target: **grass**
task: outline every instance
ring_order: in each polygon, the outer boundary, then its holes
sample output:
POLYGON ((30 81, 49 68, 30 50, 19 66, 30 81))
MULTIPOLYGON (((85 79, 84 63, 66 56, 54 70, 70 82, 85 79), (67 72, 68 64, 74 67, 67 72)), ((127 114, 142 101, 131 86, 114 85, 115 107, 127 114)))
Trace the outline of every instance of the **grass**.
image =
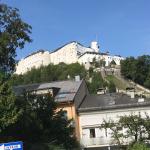
POLYGON ((126 83, 123 81, 117 78, 113 75, 109 75, 106 77, 106 81, 107 80, 114 83, 117 88, 120 89, 125 90, 126 88, 127 87, 128 87, 127 83, 126 83))

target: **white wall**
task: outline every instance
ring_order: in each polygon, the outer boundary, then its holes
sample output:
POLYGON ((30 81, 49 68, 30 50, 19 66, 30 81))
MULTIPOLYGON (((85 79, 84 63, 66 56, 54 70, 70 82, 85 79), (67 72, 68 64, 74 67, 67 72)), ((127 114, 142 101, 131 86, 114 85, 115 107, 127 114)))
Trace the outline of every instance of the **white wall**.
POLYGON ((51 54, 50 58, 51 56, 51 63, 55 64, 59 64, 59 63, 63 62, 67 64, 73 63, 77 62, 77 56, 76 52, 77 54, 76 49, 76 43, 74 42, 72 43, 71 43, 63 47, 56 51, 51 53, 50 56, 51 54))
POLYGON ((28 71, 32 69, 33 67, 38 68, 42 65, 45 66, 51 63, 56 64, 63 62, 67 64, 75 63, 78 62, 81 64, 86 65, 84 66, 88 69, 90 65, 90 62, 92 62, 94 57, 97 60, 101 60, 102 58, 105 62, 106 60, 106 66, 108 66, 111 61, 114 60, 115 60, 116 64, 119 65, 120 65, 120 60, 123 59, 122 57, 105 55, 100 55, 100 53, 92 53, 94 54, 86 53, 87 52, 98 52, 99 49, 98 48, 95 42, 93 47, 96 49, 94 49, 85 47, 80 44, 79 44, 76 42, 72 42, 68 44, 51 53, 47 51, 43 52, 38 52, 21 60, 16 67, 16 74, 23 74, 28 71), (82 55, 84 56, 81 56, 82 55))
POLYGON ((95 141, 97 142, 97 145, 107 145, 111 144, 110 141, 112 142, 113 139, 111 137, 111 131, 108 130, 107 133, 108 133, 106 137, 106 135, 104 129, 101 129, 99 128, 103 121, 104 120, 109 121, 107 120, 113 119, 111 120, 116 121, 120 118, 118 117, 121 116, 135 114, 139 114, 139 112, 144 117, 146 113, 150 115, 150 107, 141 107, 141 108, 123 109, 118 110, 102 111, 93 112, 85 113, 79 113, 79 119, 80 131, 80 135, 81 143, 82 143, 86 146, 93 146, 95 141), (96 137, 94 138, 90 138, 90 129, 92 128, 96 129, 95 130, 96 137))
POLYGON ((88 68, 92 65, 89 63, 93 62, 94 57, 97 61, 102 59, 101 54, 100 56, 98 52, 97 54, 95 53, 91 54, 89 53, 85 53, 84 55, 78 58, 78 62, 83 65, 84 65, 86 69, 90 69, 88 68))
POLYGON ((22 74, 30 70, 32 69, 30 68, 34 68, 32 67, 37 68, 41 66, 41 65, 45 66, 49 64, 50 64, 51 60, 50 59, 50 55, 48 51, 44 51, 46 52, 39 52, 33 55, 29 56, 26 58, 21 60, 16 67, 16 72, 14 73, 18 74, 22 74))
POLYGON ((102 60, 106 62, 105 66, 109 66, 109 64, 112 63, 110 62, 114 60, 116 63, 116 65, 120 65, 120 61, 125 59, 122 57, 116 56, 106 55, 102 55, 99 53, 95 54, 97 53, 87 53, 83 55, 84 56, 79 57, 78 61, 79 63, 84 65, 88 64, 93 61, 93 58, 96 58, 96 61, 98 61, 102 60))

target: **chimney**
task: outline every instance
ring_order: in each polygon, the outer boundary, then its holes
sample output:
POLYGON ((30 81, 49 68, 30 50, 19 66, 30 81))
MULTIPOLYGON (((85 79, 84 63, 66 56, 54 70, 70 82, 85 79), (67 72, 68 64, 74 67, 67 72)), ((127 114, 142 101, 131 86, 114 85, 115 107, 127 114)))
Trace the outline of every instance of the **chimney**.
POLYGON ((132 99, 135 98, 135 94, 133 90, 132 92, 130 92, 131 97, 132 99))
POLYGON ((127 87, 126 90, 126 94, 132 97, 130 98, 133 99, 135 98, 135 88, 131 87, 127 87))
POLYGON ((107 93, 105 92, 105 88, 100 88, 98 89, 97 90, 97 94, 100 95, 107 93))
POLYGON ((75 81, 78 82, 80 81, 80 76, 78 75, 76 76, 75 77, 75 81))
POLYGON ((139 103, 144 102, 144 98, 139 98, 138 101, 139 103))

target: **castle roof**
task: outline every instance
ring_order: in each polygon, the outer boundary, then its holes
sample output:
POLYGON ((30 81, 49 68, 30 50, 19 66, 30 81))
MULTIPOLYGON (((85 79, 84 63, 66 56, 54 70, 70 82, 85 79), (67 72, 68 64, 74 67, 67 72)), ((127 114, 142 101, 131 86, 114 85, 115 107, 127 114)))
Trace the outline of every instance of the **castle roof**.
POLYGON ((79 56, 79 58, 85 55, 85 54, 89 54, 102 55, 109 55, 107 53, 103 53, 95 52, 86 51, 86 52, 79 56))
MULTIPOLYGON (((73 43, 77 43, 79 45, 83 46, 82 44, 76 41, 71 41, 65 44, 60 47, 59 47, 56 49, 50 52, 53 53, 68 45, 73 43)), ((85 47, 86 46, 84 46, 84 47, 85 47)))
POLYGON ((38 50, 30 54, 24 58, 24 59, 34 55, 38 53, 43 53, 47 51, 45 50, 42 49, 38 50))

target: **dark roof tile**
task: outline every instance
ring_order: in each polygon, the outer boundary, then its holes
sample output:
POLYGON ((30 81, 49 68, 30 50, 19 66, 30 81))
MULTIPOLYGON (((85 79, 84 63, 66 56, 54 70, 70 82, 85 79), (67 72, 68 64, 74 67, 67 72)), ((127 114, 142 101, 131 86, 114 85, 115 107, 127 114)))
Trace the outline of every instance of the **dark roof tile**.
POLYGON ((15 93, 15 94, 19 96, 20 95, 25 91, 32 92, 30 91, 35 91, 45 89, 58 88, 60 89, 55 98, 55 100, 59 102, 68 101, 73 101, 74 97, 80 86, 83 80, 79 81, 65 80, 67 81, 59 81, 47 83, 42 83, 34 84, 24 85, 14 86, 13 89, 15 93))
POLYGON ((134 107, 138 107, 144 105, 150 106, 150 99, 145 99, 144 102, 138 102, 138 98, 132 98, 129 96, 125 94, 113 93, 111 94, 95 95, 87 95, 84 100, 82 104, 80 105, 79 112, 85 111, 102 110, 107 109, 105 110, 110 109, 116 109, 123 108, 134 107))

